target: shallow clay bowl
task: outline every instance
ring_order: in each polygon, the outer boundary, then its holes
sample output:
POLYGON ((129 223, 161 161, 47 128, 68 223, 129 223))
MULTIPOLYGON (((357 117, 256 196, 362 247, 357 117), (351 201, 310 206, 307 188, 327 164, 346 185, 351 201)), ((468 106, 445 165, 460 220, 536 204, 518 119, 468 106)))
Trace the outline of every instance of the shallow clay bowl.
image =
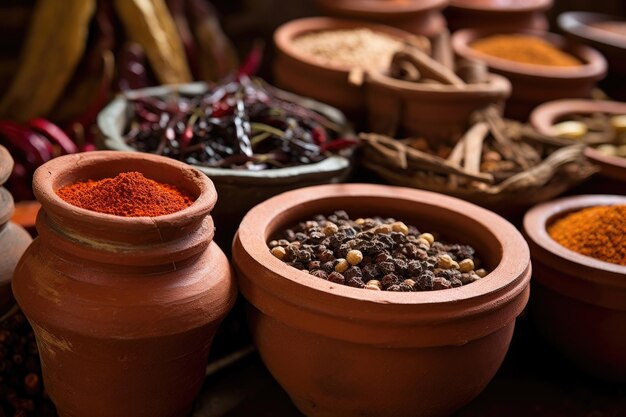
POLYGON ((414 34, 433 37, 446 27, 446 22, 440 10, 448 5, 448 0, 419 0, 397 1, 363 0, 316 0, 317 4, 325 14, 341 18, 360 19, 384 24, 398 28, 414 34))
POLYGON ((527 303, 531 270, 528 248, 520 233, 507 221, 493 213, 464 201, 430 192, 397 187, 361 184, 310 187, 281 194, 253 208, 242 221, 233 245, 233 258, 241 291, 249 303, 249 325, 256 345, 265 364, 299 409, 307 416, 359 416, 432 417, 449 415, 476 397, 492 378, 502 362, 513 334, 515 319, 527 303), (481 280, 466 286, 447 290, 415 293, 393 293, 354 288, 319 279, 289 266, 271 255, 266 243, 282 230, 320 213, 328 214, 343 208, 353 217, 378 215, 391 216, 428 231, 440 231, 444 240, 473 244, 490 274, 481 280))
POLYGON ((511 81, 513 88, 512 94, 507 106, 506 115, 521 120, 526 120, 533 108, 546 101, 567 98, 589 98, 596 82, 605 76, 607 66, 606 61, 600 53, 589 47, 571 42, 560 36, 548 32, 528 31, 516 31, 512 32, 498 31, 460 30, 452 35, 452 43, 455 53, 465 58, 472 59, 479 59, 485 61, 491 70, 506 77, 511 81), (520 63, 488 55, 475 50, 470 46, 475 40, 503 33, 517 33, 537 36, 544 39, 581 60, 583 64, 575 67, 553 67, 520 63))
POLYGON ((626 266, 608 263, 576 253, 560 245, 548 235, 546 227, 564 215, 589 207, 601 205, 626 204, 626 197, 605 195, 586 195, 559 199, 536 206, 527 213, 524 219, 524 230, 531 249, 533 268, 533 293, 531 308, 537 327, 548 340, 579 367, 595 376, 620 381, 626 381, 626 296, 626 266))
POLYGON ((511 94, 511 84, 505 77, 491 73, 486 84, 468 84, 462 91, 457 87, 440 84, 425 84, 395 79, 383 73, 368 73, 366 84, 366 93, 369 127, 372 132, 387 133, 395 130, 397 123, 405 134, 446 141, 456 140, 467 129, 470 115, 475 111, 493 104, 503 108, 505 100, 511 94))
MULTIPOLYGON (((277 85, 286 90, 311 98, 338 108, 343 111, 349 116, 358 119, 364 117, 366 110, 364 92, 362 88, 349 84, 348 77, 352 67, 340 66, 330 66, 315 57, 300 51, 293 44, 293 39, 308 33, 332 30, 365 28, 401 39, 421 39, 407 32, 384 25, 358 21, 321 17, 313 17, 294 20, 279 27, 274 34, 274 41, 277 51, 277 55, 273 67, 273 72, 277 85)), ((427 47, 427 40, 423 47, 427 47)))
MULTIPOLYGON (((553 125, 573 114, 590 114, 596 112, 612 114, 626 114, 626 103, 611 101, 577 100, 560 100, 546 103, 536 108, 531 114, 530 121, 534 128, 543 134, 554 135, 553 125)), ((602 186, 603 190, 626 195, 626 158, 602 154, 592 147, 586 147, 585 152, 586 157, 600 168, 599 174, 606 183, 597 185, 602 186)))
POLYGON ((495 0, 451 0, 450 5, 445 12, 448 22, 448 26, 453 30, 469 28, 482 29, 521 29, 548 30, 549 24, 544 12, 552 7, 553 0, 511 0, 507 1, 495 0))

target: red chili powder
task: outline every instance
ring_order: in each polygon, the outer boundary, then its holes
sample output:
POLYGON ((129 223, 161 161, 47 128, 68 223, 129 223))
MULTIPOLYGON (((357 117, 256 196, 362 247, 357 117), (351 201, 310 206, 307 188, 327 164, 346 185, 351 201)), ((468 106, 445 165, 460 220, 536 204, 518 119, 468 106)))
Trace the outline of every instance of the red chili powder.
POLYGON ((56 193, 65 201, 76 206, 92 211, 126 217, 154 217, 173 213, 181 210, 191 205, 194 201, 190 196, 172 185, 164 184, 147 178, 139 172, 127 172, 118 174, 115 178, 106 178, 98 181, 90 180, 79 182, 60 188, 56 193))

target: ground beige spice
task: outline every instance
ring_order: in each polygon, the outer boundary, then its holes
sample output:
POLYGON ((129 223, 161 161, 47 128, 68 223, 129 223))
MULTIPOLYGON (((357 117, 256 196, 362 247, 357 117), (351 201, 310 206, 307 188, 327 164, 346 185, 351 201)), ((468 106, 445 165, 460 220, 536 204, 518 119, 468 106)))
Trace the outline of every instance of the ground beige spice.
POLYGON ((615 205, 613 206, 600 206, 588 208, 567 215, 548 227, 548 233, 556 241, 563 246, 578 253, 598 259, 603 261, 626 266, 626 205, 615 205))
POLYGON ((512 61, 530 64, 548 66, 562 66, 566 67, 582 65, 581 61, 575 57, 557 48, 548 42, 540 38, 534 36, 517 34, 507 34, 505 35, 496 35, 476 40, 470 46, 474 49, 485 54, 512 61))
POLYGON ((328 65, 341 68, 350 67, 379 68, 388 68, 394 53, 403 47, 402 42, 391 36, 364 28, 336 30, 323 31, 308 33, 297 37, 292 41, 294 46, 301 52, 313 56, 328 65))

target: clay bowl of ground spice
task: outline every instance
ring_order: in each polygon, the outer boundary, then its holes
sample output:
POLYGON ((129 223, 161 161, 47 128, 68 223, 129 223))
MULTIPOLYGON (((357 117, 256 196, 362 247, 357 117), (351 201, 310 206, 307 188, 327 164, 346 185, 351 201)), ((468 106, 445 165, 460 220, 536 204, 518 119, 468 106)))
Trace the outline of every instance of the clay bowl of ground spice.
POLYGON ((310 97, 338 108, 352 118, 358 120, 363 118, 366 110, 364 93, 362 89, 349 83, 350 71, 356 68, 383 70, 388 66, 394 52, 400 48, 405 41, 410 41, 424 50, 428 50, 428 40, 388 26, 364 22, 321 17, 313 17, 294 20, 279 27, 274 34, 274 42, 277 49, 277 56, 274 61, 273 72, 278 86, 306 97, 310 97))
POLYGON ((533 111, 530 118, 530 122, 537 131, 545 135, 558 136, 561 130, 568 129, 561 134, 572 136, 575 129, 582 129, 573 141, 577 140, 586 142, 590 145, 585 149, 585 155, 591 162, 599 167, 600 171, 588 187, 596 192, 601 192, 615 194, 626 194, 626 123, 620 121, 626 114, 626 103, 613 101, 577 100, 569 100, 565 99, 544 103, 533 111), (592 128, 603 128, 602 132, 593 132, 592 128), (585 122, 599 126, 587 127, 585 122), (611 116, 618 116, 612 123, 611 116))
MULTIPOLYGON (((243 220, 233 244, 233 258, 241 290, 249 304, 249 322, 252 334, 263 361, 300 410, 307 416, 384 416, 415 417, 449 415, 475 397, 486 385, 501 364, 512 336, 515 319, 527 303, 530 274, 529 252, 526 243, 514 227, 496 214, 461 200, 429 192, 381 185, 348 184, 310 187, 281 194, 253 208, 243 220), (453 255, 457 259, 445 259, 449 268, 463 267, 473 252, 459 253, 471 244, 482 263, 472 267, 490 272, 481 279, 472 279, 464 285, 452 279, 449 284, 426 277, 392 283, 401 278, 361 279, 352 265, 359 265, 359 257, 337 243, 356 239, 355 229, 342 223, 348 218, 368 229, 368 223, 374 216, 382 216, 377 222, 389 222, 376 233, 378 242, 362 242, 352 248, 362 251, 363 278, 373 262, 381 262, 379 272, 383 273, 392 267, 384 253, 376 260, 372 251, 384 251, 396 246, 388 239, 415 240, 415 248, 405 244, 407 257, 422 256, 423 247, 439 247, 434 242, 460 243, 453 255), (298 244, 281 242, 280 234, 306 220, 317 222, 323 236, 293 234, 294 240, 302 239, 301 250, 307 249, 307 239, 329 238, 330 255, 345 256, 345 260, 335 259, 328 280, 290 265, 273 254, 283 244, 287 254, 298 244), (318 214, 324 215, 335 227, 319 219, 318 214), (335 273, 343 270, 344 284, 335 273)), ((394 259, 393 267, 403 272, 404 265, 394 259)), ((360 240, 372 239, 373 234, 358 234, 360 240)), ((406 272, 419 265, 407 261, 406 272)), ((297 256, 301 261, 306 256, 298 251, 297 256)), ((430 275, 423 269, 418 275, 430 275)))
POLYGON ((446 27, 446 22, 442 15, 441 10, 447 6, 449 0, 404 0, 400 1, 360 0, 316 0, 317 4, 324 14, 341 18, 358 19, 384 24, 401 29, 413 34, 431 37, 435 36, 446 27))
POLYGON ((626 265, 626 197, 605 195, 585 195, 565 198, 538 205, 527 213, 524 220, 524 230, 531 249, 533 265, 533 295, 531 305, 536 324, 548 340, 582 369, 597 376, 618 381, 626 381, 626 265))
POLYGON ((538 104, 551 100, 567 98, 589 98, 596 82, 604 77, 607 66, 606 61, 600 53, 589 47, 571 42, 560 36, 546 32, 524 31, 508 32, 469 30, 462 30, 455 33, 452 38, 453 47, 456 53, 464 58, 484 60, 492 71, 507 77, 511 81, 513 88, 511 96, 508 102, 505 115, 524 121, 538 104))
POLYGON ((451 0, 450 5, 445 11, 449 27, 453 30, 470 28, 479 29, 494 29, 498 28, 507 30, 518 29, 547 30, 549 26, 545 13, 552 5, 554 0, 451 0))

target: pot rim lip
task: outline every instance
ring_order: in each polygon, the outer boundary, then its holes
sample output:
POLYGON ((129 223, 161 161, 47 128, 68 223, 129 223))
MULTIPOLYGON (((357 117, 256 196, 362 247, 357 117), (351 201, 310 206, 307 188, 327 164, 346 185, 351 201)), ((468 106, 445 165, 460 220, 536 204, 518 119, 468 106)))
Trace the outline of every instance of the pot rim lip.
POLYGON ((525 30, 463 29, 454 33, 451 39, 453 50, 459 55, 463 57, 483 60, 489 67, 513 76, 523 76, 532 78, 565 79, 571 80, 580 79, 600 78, 607 72, 607 63, 605 58, 596 50, 588 46, 579 43, 573 42, 562 36, 551 32, 527 29, 525 30), (522 34, 540 37, 554 45, 558 43, 569 46, 572 50, 568 52, 585 63, 575 67, 555 67, 536 65, 516 62, 482 53, 471 48, 469 44, 475 40, 494 35, 502 34, 522 34))
POLYGON ((323 71, 348 76, 353 67, 331 66, 315 57, 299 51, 292 45, 292 40, 301 35, 307 33, 331 30, 362 28, 369 29, 375 32, 380 32, 400 40, 407 40, 413 38, 424 38, 421 36, 412 34, 403 30, 382 24, 358 20, 344 19, 329 17, 318 16, 301 18, 289 21, 281 25, 274 31, 273 38, 274 43, 279 52, 284 54, 291 59, 323 71))
POLYGON ((604 30, 592 27, 589 23, 605 21, 619 21, 620 17, 608 14, 583 11, 568 11, 560 14, 557 18, 557 26, 564 32, 604 45, 619 49, 626 52, 626 41, 620 42, 620 35, 613 36, 604 34, 604 30))
POLYGON ((528 12, 534 12, 547 10, 553 6, 553 0, 534 0, 534 4, 522 5, 524 4, 507 6, 501 6, 486 4, 482 5, 469 3, 463 0, 450 0, 450 7, 466 10, 499 13, 517 12, 521 13, 528 12))
MULTIPOLYGON (((217 182, 222 179, 228 179, 247 180, 251 183, 268 179, 276 180, 280 179, 292 181, 299 177, 323 173, 330 175, 347 171, 350 167, 351 163, 350 159, 342 155, 334 154, 317 163, 259 171, 254 171, 207 167, 191 164, 185 164, 204 173, 217 182)), ((124 104, 130 98, 142 96, 158 96, 171 93, 175 91, 191 94, 200 94, 208 89, 208 84, 204 82, 189 83, 172 85, 164 85, 134 90, 118 95, 99 112, 97 119, 97 124, 102 136, 102 141, 106 150, 130 152, 142 155, 155 155, 150 153, 139 151, 127 145, 120 134, 116 130, 111 128, 112 124, 108 120, 115 119, 122 110, 124 104)), ((325 107, 327 111, 336 113, 336 116, 345 120, 345 115, 339 110, 329 105, 311 99, 307 99, 325 107)), ((288 96, 294 94, 280 90, 273 86, 271 87, 288 96)))
POLYGON ((508 221, 496 214, 473 204, 456 198, 433 192, 394 186, 367 184, 332 184, 304 188, 283 193, 259 204, 249 211, 240 224, 235 241, 240 243, 243 250, 255 263, 295 285, 304 287, 326 297, 346 298, 353 301, 374 303, 380 305, 413 305, 432 306, 474 299, 503 290, 521 279, 527 274, 529 280, 530 254, 528 246, 520 233, 508 221), (461 217, 470 217, 486 229, 498 239, 503 249, 503 256, 496 268, 484 278, 469 285, 437 291, 405 292, 372 291, 331 283, 289 266, 272 255, 264 238, 271 221, 279 214, 307 204, 314 200, 340 197, 355 198, 384 198, 399 199, 411 204, 425 204, 454 211, 461 217))
MULTIPOLYGON (((540 105, 533 110, 529 119, 533 127, 543 134, 552 135, 552 130, 553 122, 560 117, 572 113, 590 113, 598 111, 615 114, 626 114, 626 103, 615 101, 599 101, 587 99, 562 99, 547 102, 540 105)), ((587 146, 584 151, 586 157, 596 163, 613 166, 626 170, 626 158, 607 155, 601 153, 591 146, 587 146)))
POLYGON ((217 199, 217 193, 211 180, 204 174, 185 163, 161 156, 134 152, 106 151, 94 151, 61 156, 48 161, 36 170, 33 177, 34 191, 36 198, 41 204, 43 210, 60 213, 66 218, 78 220, 83 223, 104 224, 117 228, 138 229, 153 228, 157 225, 168 225, 183 224, 208 215, 216 203, 217 199), (67 171, 67 166, 71 166, 70 171, 80 172, 82 164, 106 164, 113 160, 121 160, 128 161, 129 171, 133 170, 132 162, 137 160, 157 165, 167 165, 181 171, 181 176, 194 183, 199 189, 200 193, 191 205, 182 210, 170 214, 152 217, 145 216, 139 217, 126 217, 93 211, 76 206, 65 201, 57 195, 53 187, 53 183, 58 176, 67 171))
POLYGON ((396 79, 382 72, 368 72, 365 85, 371 84, 390 89, 397 90, 402 94, 420 93, 434 95, 446 96, 451 98, 466 97, 477 95, 491 94, 496 95, 510 95, 512 87, 510 81, 506 78, 498 74, 490 73, 488 75, 489 82, 481 84, 467 84, 467 88, 463 89, 450 85, 426 85, 409 81, 396 79))
MULTIPOLYGON (((610 195, 577 195, 558 199, 538 204, 529 210, 524 216, 523 225, 524 231, 530 242, 536 245, 542 250, 576 267, 582 267, 604 273, 614 274, 626 279, 626 266, 606 262, 595 258, 580 254, 561 245, 550 237, 547 231, 547 223, 553 219, 569 212, 574 212, 591 207, 606 205, 626 204, 626 196, 610 195)), ((626 286, 626 280, 623 285, 626 286)))
POLYGON ((330 3, 334 4, 331 8, 345 12, 370 13, 375 13, 381 16, 390 15, 394 15, 402 13, 408 13, 415 14, 432 10, 444 8, 449 2, 449 0, 410 0, 402 2, 381 2, 378 0, 342 0, 338 1, 318 0, 319 3, 325 6, 330 3))

